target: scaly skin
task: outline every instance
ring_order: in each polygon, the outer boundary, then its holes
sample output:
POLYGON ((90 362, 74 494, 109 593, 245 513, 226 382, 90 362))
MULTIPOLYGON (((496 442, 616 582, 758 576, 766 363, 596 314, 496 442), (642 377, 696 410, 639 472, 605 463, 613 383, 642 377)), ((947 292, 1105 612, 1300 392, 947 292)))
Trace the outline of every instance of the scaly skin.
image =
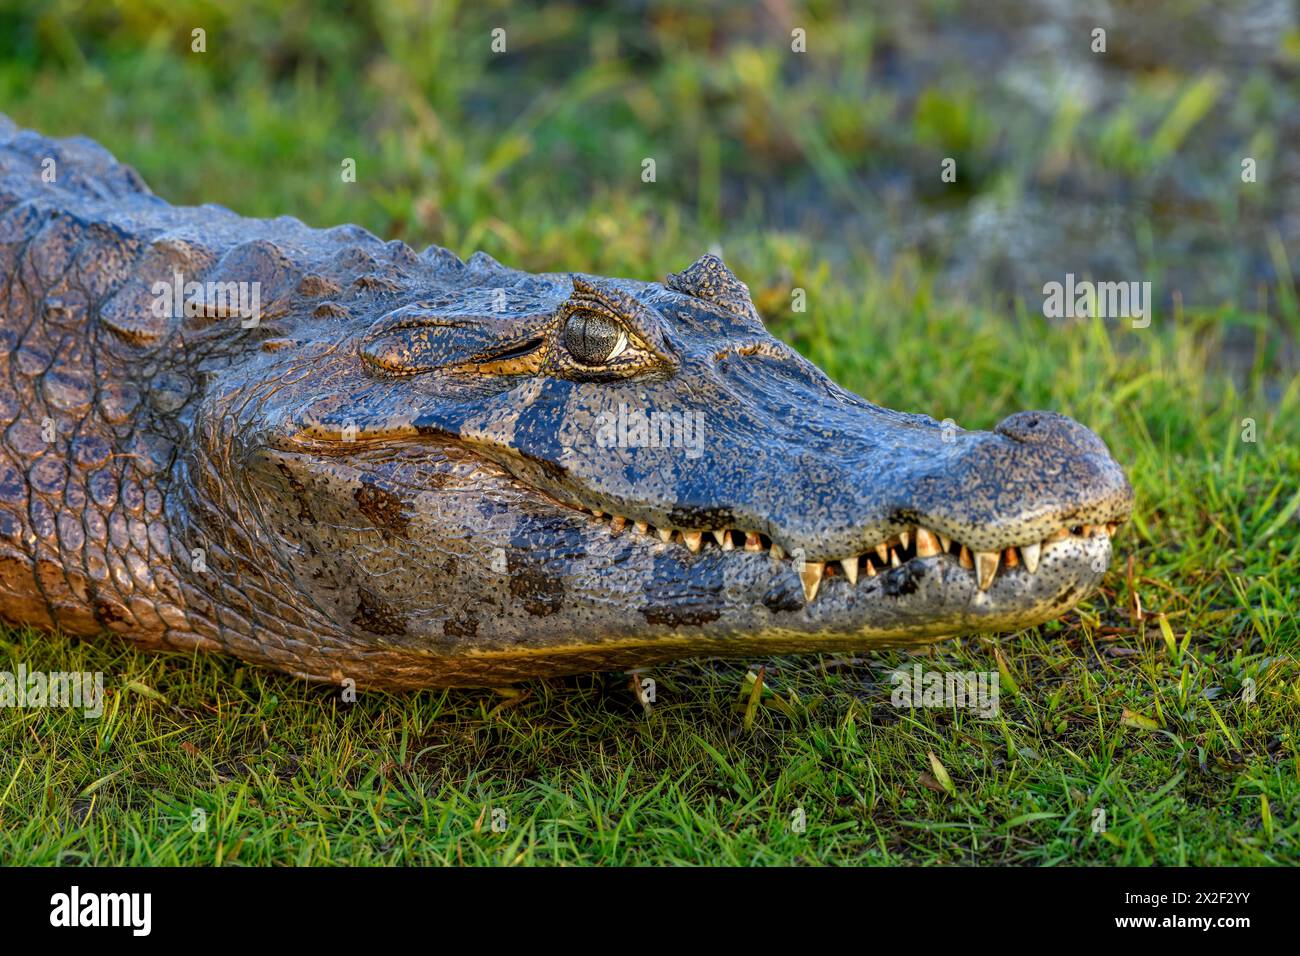
POLYGON ((1101 441, 1084 427, 1051 412, 1023 412, 982 433, 882 408, 846 392, 764 329, 744 285, 711 255, 662 284, 512 271, 480 253, 465 263, 436 246, 420 254, 351 226, 316 231, 293 219, 247 220, 219 207, 175 208, 151 195, 138 176, 93 143, 21 132, 0 116, 0 609, 7 620, 88 636, 108 631, 152 648, 219 650, 316 680, 396 687, 484 684, 687 657, 867 649, 1030 625, 1062 615, 1097 583, 1110 557, 1109 532, 1130 513, 1132 489, 1101 441), (259 282, 262 312, 255 326, 206 299, 196 316, 156 309, 155 282, 259 282), (619 408, 632 414, 670 413, 690 427, 657 444, 616 430, 619 408), (56 182, 41 179, 52 157, 56 182))

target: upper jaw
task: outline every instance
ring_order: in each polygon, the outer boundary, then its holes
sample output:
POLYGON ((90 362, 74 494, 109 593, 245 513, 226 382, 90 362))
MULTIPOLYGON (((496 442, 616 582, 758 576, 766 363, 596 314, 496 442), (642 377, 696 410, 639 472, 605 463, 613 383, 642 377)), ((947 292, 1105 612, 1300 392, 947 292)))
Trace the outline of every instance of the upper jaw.
POLYGON ((744 505, 675 507, 586 503, 581 494, 557 495, 596 520, 607 522, 610 533, 638 535, 696 556, 714 548, 720 553, 761 551, 792 564, 800 578, 806 602, 812 603, 826 577, 843 577, 850 585, 909 563, 947 556, 971 576, 978 591, 989 591, 998 576, 1015 569, 1035 575, 1047 550, 1061 542, 1105 537, 1108 556, 1110 538, 1131 513, 1133 494, 1125 475, 1096 436, 1070 420, 1055 415, 1034 426, 1047 431, 1050 441, 1032 441, 997 433, 962 433, 958 441, 922 452, 909 448, 899 456, 898 470, 875 468, 849 457, 820 459, 813 479, 808 471, 794 473, 783 486, 732 488, 744 505), (755 516, 758 501, 771 499, 770 512, 755 516))

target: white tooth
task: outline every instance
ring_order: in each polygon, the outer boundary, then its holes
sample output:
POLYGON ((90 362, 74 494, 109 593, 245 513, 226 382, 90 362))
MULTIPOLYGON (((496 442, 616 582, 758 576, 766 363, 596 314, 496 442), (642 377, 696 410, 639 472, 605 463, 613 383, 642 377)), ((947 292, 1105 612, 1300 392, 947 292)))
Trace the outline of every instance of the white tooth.
POLYGON ((858 558, 855 556, 850 558, 840 559, 839 563, 845 575, 848 579, 851 585, 856 584, 859 569, 858 558))
POLYGON ((744 547, 746 551, 757 552, 762 551, 761 539, 758 533, 752 532, 747 532, 744 547))
POLYGON ((817 592, 823 575, 825 566, 824 562, 817 562, 805 561, 800 576, 807 604, 812 602, 817 592))
POLYGON ((918 527, 916 533, 916 553, 918 557, 929 557, 941 553, 938 540, 934 534, 926 528, 918 527))
POLYGON ((944 552, 950 551, 951 539, 941 534, 938 537, 940 544, 944 552))
POLYGON ((656 530, 659 537, 662 542, 666 544, 672 542, 673 533, 672 529, 661 528, 656 530))
POLYGON ((731 551, 734 547, 729 530, 713 530, 712 534, 714 538, 723 551, 731 551))
POLYGON ((976 551, 975 558, 977 573, 977 581, 980 590, 986 590, 992 585, 997 573, 1000 557, 1000 552, 980 552, 976 551))
POLYGON ((1109 523, 1105 526, 1106 528, 1106 532, 1108 536, 1113 537, 1118 526, 1117 523, 1109 523))
POLYGON ((685 543, 692 553, 697 553, 701 550, 702 542, 702 532, 698 531, 683 531, 682 536, 685 543))
POLYGON ((1039 563, 1042 546, 1040 542, 1034 544, 1021 546, 1021 553, 1026 569, 1031 573, 1036 573, 1039 563))
POLYGON ((863 560, 868 578, 871 577, 878 576, 874 566, 869 557, 864 556, 863 560))
POLYGON ((648 522, 639 520, 633 523, 637 533, 645 534, 648 530, 648 522))
POLYGON ((626 517, 616 516, 611 520, 609 529, 612 535, 618 536, 625 528, 627 521, 626 517))
POLYGON ((911 538, 911 529, 905 529, 899 535, 902 545, 903 550, 906 550, 909 546, 911 538))
POLYGON ((771 545, 770 553, 773 558, 782 559, 785 557, 785 553, 779 544, 773 541, 771 545))
POLYGON ((889 559, 891 567, 897 567, 901 566, 901 562, 896 551, 892 547, 889 551, 889 559))
POLYGON ((973 569, 974 565, 969 551, 965 545, 960 546, 959 561, 960 566, 966 569, 973 569))
POLYGON ((889 562, 889 550, 884 541, 875 546, 875 551, 880 560, 883 565, 889 562))

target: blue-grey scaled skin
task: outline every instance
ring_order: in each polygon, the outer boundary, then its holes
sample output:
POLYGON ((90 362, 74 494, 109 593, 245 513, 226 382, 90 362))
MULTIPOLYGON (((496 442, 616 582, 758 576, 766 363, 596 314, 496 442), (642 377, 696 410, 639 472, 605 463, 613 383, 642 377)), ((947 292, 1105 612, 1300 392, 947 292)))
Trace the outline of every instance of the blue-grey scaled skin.
POLYGON ((1101 439, 1054 412, 1020 412, 986 433, 882 408, 844 390, 764 329, 744 284, 710 255, 661 283, 514 271, 479 253, 466 262, 435 246, 419 253, 351 226, 317 231, 294 219, 250 220, 218 207, 176 208, 153 196, 134 172, 85 139, 49 140, 0 118, 0 605, 5 619, 87 635, 111 632, 149 647, 221 651, 316 680, 393 687, 480 685, 695 656, 862 650, 1031 625, 1063 615, 1095 586, 1110 560, 1110 536, 1132 509, 1132 490, 1101 439), (258 283, 261 315, 255 323, 205 287, 192 314, 157 308, 158 285, 183 281, 258 283), (673 426, 650 437, 636 423, 651 414, 673 426))

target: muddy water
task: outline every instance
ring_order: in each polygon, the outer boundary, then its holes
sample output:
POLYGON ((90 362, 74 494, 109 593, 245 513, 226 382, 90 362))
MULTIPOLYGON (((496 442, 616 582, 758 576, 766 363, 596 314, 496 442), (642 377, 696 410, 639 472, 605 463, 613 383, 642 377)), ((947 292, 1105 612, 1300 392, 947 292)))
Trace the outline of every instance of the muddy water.
POLYGON ((813 197, 796 191, 786 210, 805 228, 858 235, 883 262, 914 251, 940 267, 946 287, 959 294, 1041 303, 1043 285, 1072 273, 1080 279, 1152 282, 1158 313, 1176 298, 1195 307, 1232 302, 1251 309, 1266 300, 1276 312, 1276 282, 1288 283, 1288 268, 1300 274, 1300 13, 1286 0, 1150 3, 997 0, 919 11, 907 4, 874 6, 881 23, 870 82, 900 95, 896 142, 854 184, 866 199, 851 209, 831 200, 807 218, 793 212, 813 197), (916 146, 910 107, 932 90, 960 91, 981 115, 985 133, 955 155, 957 184, 940 184, 941 145, 916 146), (1093 52, 1095 28, 1105 29, 1106 52, 1093 52), (1242 182, 1245 159, 1253 159, 1256 182, 1242 182), (825 208, 840 209, 841 217, 827 219, 825 208))

